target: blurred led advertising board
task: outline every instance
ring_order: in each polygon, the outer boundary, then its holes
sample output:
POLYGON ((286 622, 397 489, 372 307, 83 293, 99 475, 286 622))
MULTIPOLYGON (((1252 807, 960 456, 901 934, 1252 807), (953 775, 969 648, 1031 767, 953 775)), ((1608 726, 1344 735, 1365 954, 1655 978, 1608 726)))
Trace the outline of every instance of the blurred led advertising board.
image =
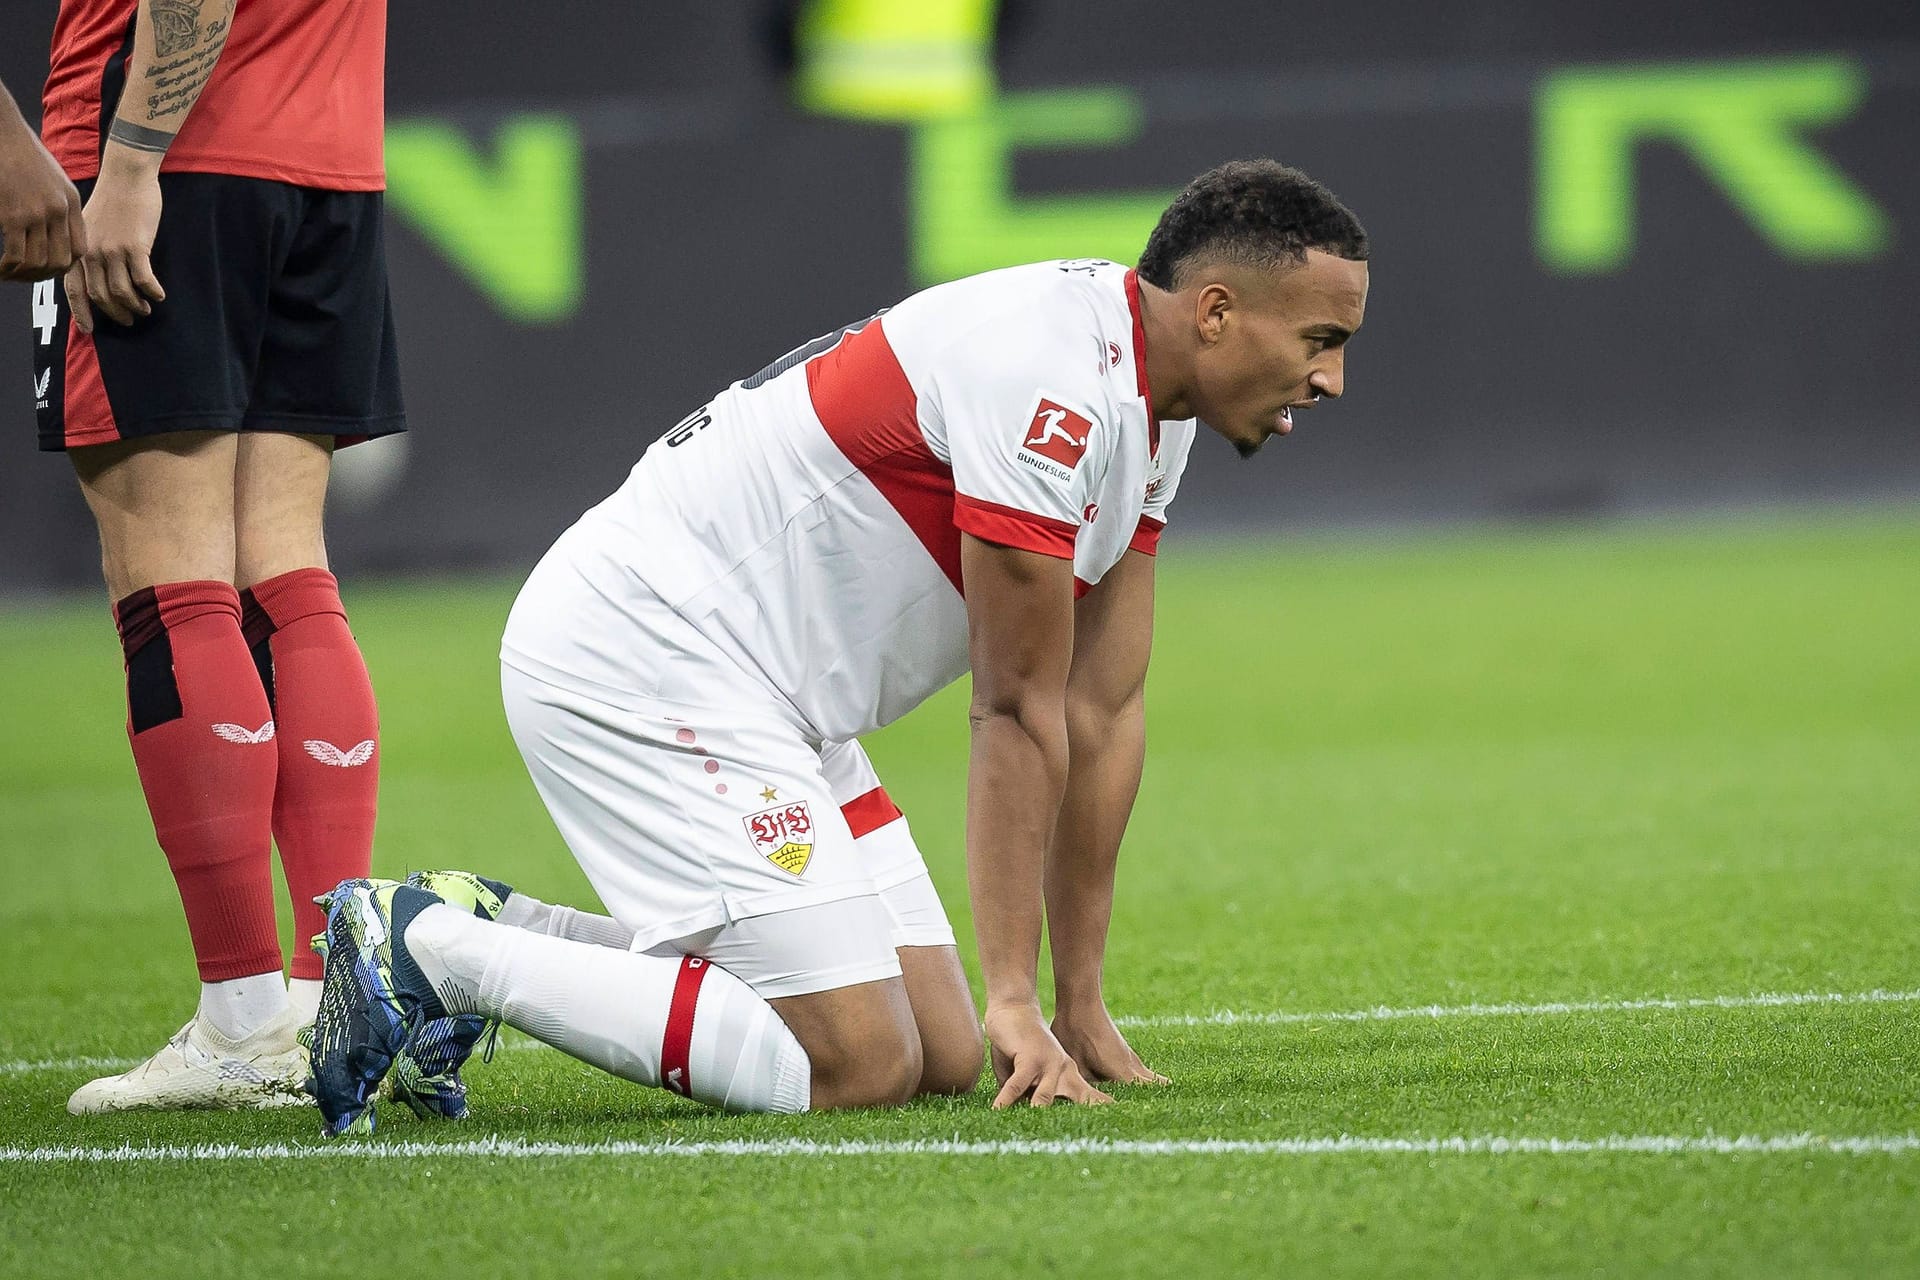
MULTIPOLYGON (((1749 42, 1723 21, 1625 49, 1534 15, 1526 48, 1390 48, 1361 34, 1334 55, 1274 65, 1253 41, 1219 66, 1148 16, 1103 28, 1099 54, 1080 58, 1062 5, 1032 3, 1003 59, 1001 82, 977 109, 923 120, 855 121, 795 109, 754 45, 755 22, 671 33, 624 71, 600 47, 608 9, 548 24, 582 23, 580 66, 542 55, 513 62, 483 43, 430 51, 417 17, 395 13, 389 144, 391 255, 412 434, 345 455, 331 541, 349 570, 525 566, 578 512, 614 487, 647 444, 715 389, 804 340, 941 279, 1037 257, 1133 257, 1169 196, 1191 174, 1230 156, 1271 155, 1320 176, 1360 214, 1375 242, 1370 317, 1349 351, 1347 398, 1303 415, 1297 433, 1245 464, 1224 446, 1199 449, 1173 523, 1212 531, 1463 517, 1582 516, 1718 505, 1920 496, 1919 187, 1911 124, 1920 118, 1920 31, 1829 42, 1787 16, 1749 42)), ((26 291, 10 290, 21 321, 0 353, 14 367, 13 462, 0 470, 0 589, 87 583, 97 573, 90 531, 61 461, 32 455, 26 291)), ((16 90, 36 82, 33 58, 4 48, 0 72, 16 90)))

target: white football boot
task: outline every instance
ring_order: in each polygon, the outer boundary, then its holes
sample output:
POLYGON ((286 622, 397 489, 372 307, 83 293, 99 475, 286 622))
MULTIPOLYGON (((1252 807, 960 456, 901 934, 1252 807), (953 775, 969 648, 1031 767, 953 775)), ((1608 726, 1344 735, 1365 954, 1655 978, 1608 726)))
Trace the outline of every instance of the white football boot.
POLYGON ((96 1079, 80 1087, 69 1098, 66 1109, 76 1116, 120 1111, 206 1109, 239 1110, 313 1104, 303 1087, 309 1075, 309 1051, 295 1038, 302 1021, 290 1007, 243 1039, 231 1040, 197 1017, 186 1024, 151 1058, 120 1075, 96 1079))

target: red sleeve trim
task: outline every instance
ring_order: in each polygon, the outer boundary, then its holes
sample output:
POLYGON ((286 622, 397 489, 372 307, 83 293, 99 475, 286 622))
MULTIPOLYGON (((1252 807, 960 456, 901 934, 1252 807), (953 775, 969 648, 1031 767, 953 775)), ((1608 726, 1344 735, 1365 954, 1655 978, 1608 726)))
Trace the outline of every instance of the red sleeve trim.
POLYGON ((1065 559, 1072 560, 1078 527, 1067 522, 963 495, 955 495, 954 522, 956 527, 985 541, 1065 559))
POLYGON ((854 838, 858 839, 903 816, 882 787, 876 787, 841 806, 841 810, 854 838))
POLYGON ((1129 544, 1130 549, 1151 556, 1156 555, 1158 542, 1166 523, 1149 516, 1143 515, 1129 544))

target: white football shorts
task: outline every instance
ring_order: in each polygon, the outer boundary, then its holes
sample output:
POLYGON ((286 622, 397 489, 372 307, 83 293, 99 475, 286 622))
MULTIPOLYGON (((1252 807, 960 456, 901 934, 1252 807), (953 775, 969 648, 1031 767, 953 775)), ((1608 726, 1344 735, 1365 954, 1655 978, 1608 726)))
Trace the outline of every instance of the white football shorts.
POLYGON ((596 599, 557 547, 536 569, 513 608, 502 647, 502 690, 509 726, 548 812, 610 913, 636 933, 632 949, 706 955, 769 997, 806 994, 900 975, 897 947, 953 945, 954 935, 906 822, 892 804, 857 741, 814 744, 794 711, 662 602, 636 612, 632 598, 622 602, 617 647, 634 678, 626 689, 584 680, 554 664, 596 628, 613 624, 596 609, 596 599))

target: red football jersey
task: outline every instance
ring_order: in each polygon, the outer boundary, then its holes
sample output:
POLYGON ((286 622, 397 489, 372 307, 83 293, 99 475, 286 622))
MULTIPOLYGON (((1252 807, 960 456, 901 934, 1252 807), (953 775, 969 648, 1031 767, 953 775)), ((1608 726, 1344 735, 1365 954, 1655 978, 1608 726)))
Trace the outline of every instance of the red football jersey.
MULTIPOLYGON (((383 137, 386 0, 238 0, 229 38, 214 72, 163 161, 162 171, 219 173, 335 190, 379 190, 385 187, 383 137)), ((111 122, 132 53, 137 0, 61 0, 44 98, 43 139, 72 179, 97 176, 104 125, 111 122)))

